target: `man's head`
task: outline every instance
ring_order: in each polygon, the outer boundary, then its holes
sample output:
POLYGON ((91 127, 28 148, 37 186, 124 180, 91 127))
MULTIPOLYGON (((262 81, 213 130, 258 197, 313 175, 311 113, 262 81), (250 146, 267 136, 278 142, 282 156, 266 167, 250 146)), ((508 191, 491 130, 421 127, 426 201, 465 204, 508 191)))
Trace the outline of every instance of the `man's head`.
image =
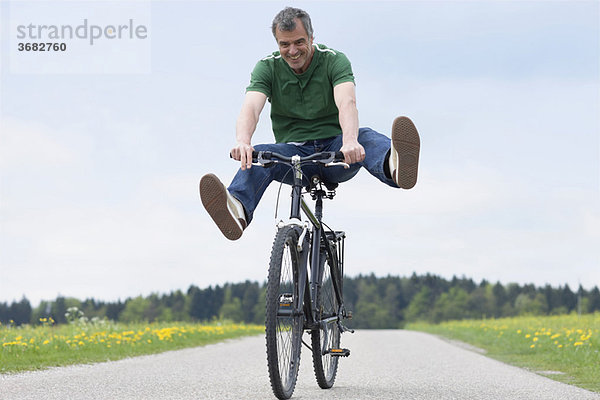
POLYGON ((297 8, 287 7, 279 12, 275 17, 272 24, 272 31, 274 36, 276 37, 276 30, 279 29, 285 31, 293 31, 296 27, 297 22, 296 19, 300 20, 307 34, 311 39, 313 36, 313 31, 310 17, 307 12, 297 8))
POLYGON ((313 32, 310 17, 305 11, 296 8, 286 7, 275 16, 272 26, 272 31, 278 45, 282 57, 296 73, 301 73, 307 70, 312 58, 314 50, 312 46, 313 38, 313 32))

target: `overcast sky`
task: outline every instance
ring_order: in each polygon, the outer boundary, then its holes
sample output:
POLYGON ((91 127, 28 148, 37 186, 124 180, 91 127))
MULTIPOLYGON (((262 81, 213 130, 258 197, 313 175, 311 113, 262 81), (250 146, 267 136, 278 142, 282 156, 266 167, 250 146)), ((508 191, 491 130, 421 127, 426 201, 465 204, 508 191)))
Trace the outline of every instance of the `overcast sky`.
MULTIPOLYGON (((53 299, 58 295, 108 300, 232 282, 266 279, 269 253, 275 231, 276 184, 269 188, 241 240, 232 243, 223 237, 199 203, 198 182, 203 173, 214 172, 228 184, 238 167, 227 155, 234 142, 234 128, 252 68, 259 59, 277 49, 269 28, 273 17, 285 4, 304 8, 312 15, 315 41, 344 52, 352 62, 356 80, 360 124, 388 135, 395 116, 409 115, 421 133, 422 148, 417 187, 408 191, 391 189, 364 172, 339 188, 335 200, 324 205, 329 225, 347 232, 346 274, 401 275, 433 273, 448 278, 457 275, 492 281, 593 287, 600 284, 600 14, 598 2, 489 1, 441 2, 325 2, 89 1, 75 4, 63 1, 23 2, 4 1, 0 4, 0 301, 53 299), (146 26, 146 38, 99 39, 91 46, 86 39, 55 39, 68 45, 65 52, 18 52, 18 43, 40 41, 16 37, 19 24, 90 26, 129 24, 146 26)), ((253 143, 272 142, 267 105, 253 143)), ((278 219, 288 218, 289 189, 283 188, 278 219)))

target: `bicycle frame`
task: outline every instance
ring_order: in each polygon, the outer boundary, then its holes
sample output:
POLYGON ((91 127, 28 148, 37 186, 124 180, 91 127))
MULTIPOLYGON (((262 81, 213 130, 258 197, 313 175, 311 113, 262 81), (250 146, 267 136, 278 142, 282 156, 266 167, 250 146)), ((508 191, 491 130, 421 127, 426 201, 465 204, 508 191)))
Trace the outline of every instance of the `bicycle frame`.
MULTIPOLYGON (((333 279, 335 295, 340 306, 335 317, 330 317, 323 321, 317 320, 318 311, 316 299, 318 290, 322 277, 322 257, 327 255, 321 253, 321 240, 325 245, 325 251, 329 253, 330 259, 334 259, 331 247, 324 231, 322 221, 323 198, 327 194, 321 190, 316 191, 316 202, 314 215, 302 196, 302 182, 303 174, 301 169, 299 156, 294 156, 291 161, 294 174, 294 182, 292 186, 292 200, 289 220, 303 228, 299 241, 300 251, 299 250, 298 293, 304 295, 303 305, 298 302, 293 312, 301 315, 304 307, 305 323, 305 329, 318 329, 322 323, 339 322, 341 318, 343 303, 342 288, 338 284, 337 279, 333 279), (307 217, 313 227, 310 237, 311 242, 309 247, 309 239, 307 234, 308 226, 301 223, 301 211, 307 217), (307 264, 310 255, 311 270, 310 275, 310 288, 307 288, 308 269, 307 264)), ((340 273, 340 265, 332 265, 336 270, 336 274, 340 273)))
POLYGON ((343 303, 343 264, 344 232, 334 231, 322 221, 324 198, 332 199, 335 194, 334 188, 318 176, 312 177, 307 191, 315 202, 314 214, 303 199, 303 172, 301 167, 307 163, 318 163, 324 166, 342 165, 347 168, 348 164, 343 163, 344 155, 340 152, 319 152, 303 157, 296 155, 292 157, 268 151, 259 151, 252 154, 253 163, 266 167, 279 163, 292 168, 292 193, 290 217, 287 222, 282 221, 277 224, 278 228, 271 254, 266 296, 266 330, 267 362, 273 393, 280 399, 288 399, 292 395, 297 377, 302 343, 311 350, 315 375, 319 387, 326 389, 333 387, 340 357, 349 357, 350 349, 340 348, 340 335, 344 332, 354 332, 343 325, 342 319, 351 318, 351 313, 346 313, 343 303), (310 346, 302 338, 306 330, 310 333, 310 346), (301 214, 305 215, 309 221, 302 222, 301 214), (308 268, 310 262, 310 274, 308 268))

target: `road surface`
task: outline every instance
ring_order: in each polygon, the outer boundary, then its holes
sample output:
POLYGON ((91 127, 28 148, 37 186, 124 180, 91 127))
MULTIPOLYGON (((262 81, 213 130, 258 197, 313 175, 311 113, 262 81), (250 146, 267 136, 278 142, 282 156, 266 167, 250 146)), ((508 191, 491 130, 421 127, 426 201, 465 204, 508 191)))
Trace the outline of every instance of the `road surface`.
MULTIPOLYGON (((341 360, 336 383, 331 390, 319 389, 314 379, 310 352, 303 348, 300 372, 293 399, 428 399, 528 399, 555 399, 600 400, 600 395, 554 381, 539 375, 495 361, 477 353, 424 333, 398 330, 374 330, 343 334, 343 346, 352 349, 351 357, 341 360)), ((11 375, 0 375, 0 400, 24 399, 86 399, 244 399, 273 399, 267 372, 264 336, 254 336, 199 348, 189 349, 98 364, 55 368, 49 370, 11 375)))

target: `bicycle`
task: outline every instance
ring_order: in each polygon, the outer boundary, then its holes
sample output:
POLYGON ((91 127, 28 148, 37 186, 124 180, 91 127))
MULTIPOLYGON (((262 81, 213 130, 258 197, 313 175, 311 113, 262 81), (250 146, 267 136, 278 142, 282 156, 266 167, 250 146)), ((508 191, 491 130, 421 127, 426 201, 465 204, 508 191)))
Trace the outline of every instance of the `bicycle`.
POLYGON ((323 221, 323 199, 333 199, 337 185, 322 181, 319 176, 312 177, 306 190, 303 194, 303 181, 302 165, 309 163, 319 163, 325 166, 341 165, 348 167, 341 152, 319 152, 306 157, 294 156, 290 158, 271 151, 253 152, 253 164, 268 167, 278 163, 288 165, 293 173, 292 195, 290 217, 287 222, 279 222, 271 253, 266 296, 266 335, 267 361, 272 391, 278 399, 287 399, 291 397, 295 388, 299 366, 302 343, 311 350, 315 375, 318 385, 324 389, 332 388, 336 377, 339 357, 348 357, 351 351, 340 347, 341 332, 355 332, 344 326, 342 320, 351 318, 352 314, 345 309, 343 300, 344 232, 331 230, 323 221), (310 194, 315 203, 314 214, 302 198, 305 193, 310 194), (311 335, 311 345, 306 344, 302 337, 305 330, 311 335), (309 221, 301 222, 301 211, 309 221), (307 270, 310 262, 310 276, 307 270))

